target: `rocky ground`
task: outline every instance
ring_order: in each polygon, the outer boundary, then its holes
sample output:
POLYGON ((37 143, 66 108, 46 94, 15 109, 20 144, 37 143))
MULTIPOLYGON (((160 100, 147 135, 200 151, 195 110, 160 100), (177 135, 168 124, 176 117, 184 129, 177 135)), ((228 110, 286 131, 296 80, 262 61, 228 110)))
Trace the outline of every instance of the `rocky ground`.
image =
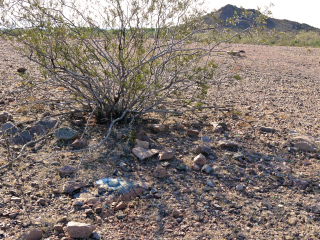
MULTIPOLYGON (((13 136, 2 135, 0 150, 0 239, 128 239, 320 239, 320 181, 319 151, 320 147, 320 66, 319 61, 320 49, 245 45, 228 45, 222 50, 229 51, 245 50, 240 56, 230 56, 226 53, 217 54, 216 59, 220 66, 216 76, 216 83, 209 91, 207 104, 216 103, 220 109, 204 109, 200 112, 190 112, 177 116, 150 114, 136 122, 131 145, 127 145, 126 130, 123 125, 117 124, 115 130, 100 149, 84 156, 79 152, 72 152, 86 145, 98 144, 108 132, 108 125, 100 125, 92 119, 84 136, 85 141, 76 140, 82 133, 88 116, 74 112, 61 119, 63 107, 41 104, 31 97, 36 95, 20 93, 21 75, 16 69, 23 67, 35 78, 39 77, 34 66, 12 49, 8 43, 1 41, 0 56, 1 77, 0 110, 2 132, 11 131, 13 136), (23 95, 30 103, 25 105, 19 104, 23 95), (35 139, 42 139, 23 148, 24 144, 35 139), (5 144, 9 137, 15 144, 5 144)), ((52 89, 51 95, 38 96, 43 101, 64 93, 64 89, 52 89)), ((169 102, 163 104, 162 108, 173 108, 169 102)))

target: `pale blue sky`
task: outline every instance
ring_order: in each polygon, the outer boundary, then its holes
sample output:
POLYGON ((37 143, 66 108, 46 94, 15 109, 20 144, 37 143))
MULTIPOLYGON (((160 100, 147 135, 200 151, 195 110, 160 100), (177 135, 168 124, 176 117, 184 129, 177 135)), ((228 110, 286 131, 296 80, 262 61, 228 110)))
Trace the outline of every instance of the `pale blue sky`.
POLYGON ((274 5, 271 9, 274 18, 281 19, 285 19, 308 24, 314 27, 320 28, 320 1, 318 0, 256 0, 205 0, 207 8, 205 9, 209 12, 211 12, 215 9, 217 10, 222 7, 228 4, 236 5, 238 7, 242 6, 247 9, 257 9, 258 6, 263 10, 265 6, 269 6, 271 1, 274 5))

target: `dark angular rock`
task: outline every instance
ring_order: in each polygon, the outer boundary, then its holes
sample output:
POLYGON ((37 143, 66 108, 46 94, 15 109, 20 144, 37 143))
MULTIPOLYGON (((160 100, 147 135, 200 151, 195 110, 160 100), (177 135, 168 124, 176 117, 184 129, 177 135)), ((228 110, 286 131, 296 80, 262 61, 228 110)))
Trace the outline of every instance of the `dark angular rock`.
POLYGON ((28 131, 24 131, 20 133, 15 135, 15 136, 11 139, 14 144, 20 144, 22 145, 27 143, 31 141, 32 141, 33 138, 28 131))

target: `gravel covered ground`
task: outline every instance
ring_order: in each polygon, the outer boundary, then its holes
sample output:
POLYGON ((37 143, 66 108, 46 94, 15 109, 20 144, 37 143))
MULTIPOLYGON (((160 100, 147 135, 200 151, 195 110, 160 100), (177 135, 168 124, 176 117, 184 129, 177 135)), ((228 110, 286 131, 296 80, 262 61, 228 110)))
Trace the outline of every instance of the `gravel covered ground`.
MULTIPOLYGON (((127 146, 123 126, 119 125, 103 147, 82 159, 81 153, 62 152, 48 159, 49 154, 59 151, 77 149, 77 145, 72 146, 73 140, 59 140, 54 134, 25 148, 21 157, 15 161, 23 145, 11 143, 9 150, 2 137, 0 148, 0 168, 8 164, 8 157, 13 160, 13 165, 0 169, 0 239, 36 239, 41 235, 46 239, 73 239, 77 236, 71 229, 73 224, 78 226, 84 240, 87 234, 79 223, 90 224, 88 239, 320 239, 320 155, 320 49, 291 47, 243 45, 225 45, 224 51, 235 51, 244 50, 246 54, 226 58, 227 53, 217 54, 216 61, 219 65, 215 84, 209 91, 207 104, 217 103, 221 111, 212 109, 176 116, 151 114, 144 117, 135 124, 135 138, 142 140, 138 145, 158 150, 171 149, 175 153, 173 158, 159 161, 158 153, 142 161, 132 153, 132 146, 127 146), (120 179, 119 184, 111 180, 109 188, 99 186, 94 182, 103 178, 120 179), (121 186, 117 191, 109 191, 121 186)), ((31 76, 38 77, 34 66, 16 53, 8 43, 1 42, 0 55, 1 86, 0 91, 0 118, 3 122, 10 122, 16 126, 18 133, 24 130, 28 131, 46 116, 47 122, 57 120, 63 108, 34 104, 30 107, 17 104, 21 98, 18 68, 25 67, 31 76)), ((88 146, 97 143, 104 138, 109 126, 98 124, 92 119, 85 135, 88 146)), ((82 133, 87 115, 70 114, 58 124, 82 133)), ((63 89, 52 89, 52 95, 38 95, 43 100, 63 95, 63 89)), ((172 108, 170 101, 161 108, 172 108)))

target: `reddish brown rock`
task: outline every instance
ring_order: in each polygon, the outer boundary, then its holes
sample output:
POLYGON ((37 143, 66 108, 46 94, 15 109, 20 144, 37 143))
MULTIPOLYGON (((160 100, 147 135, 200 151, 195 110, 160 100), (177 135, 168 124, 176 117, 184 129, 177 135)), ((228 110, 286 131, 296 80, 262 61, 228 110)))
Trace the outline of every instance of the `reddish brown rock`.
POLYGON ((87 142, 87 140, 85 139, 76 139, 72 144, 73 147, 82 148, 86 146, 87 142))
POLYGON ((238 143, 232 141, 226 140, 222 140, 218 142, 218 147, 225 148, 231 148, 238 147, 238 143))
POLYGON ((157 166, 153 173, 154 177, 159 178, 163 178, 167 176, 167 173, 166 169, 159 165, 160 166, 157 166))
POLYGON ((201 167, 206 164, 207 164, 207 162, 206 157, 202 154, 201 153, 195 157, 193 161, 193 163, 201 167))
POLYGON ((75 238, 89 238, 95 229, 95 227, 89 224, 77 222, 70 221, 72 222, 68 222, 66 230, 70 237, 75 238))
POLYGON ((194 136, 198 136, 200 134, 199 130, 189 129, 187 131, 187 135, 193 137, 194 136))
POLYGON ((38 229, 32 229, 27 232, 21 235, 18 239, 25 240, 35 240, 42 239, 43 234, 42 230, 38 229))
POLYGON ((76 172, 76 168, 68 165, 67 165, 65 166, 64 166, 58 169, 58 172, 63 175, 67 175, 72 174, 75 172, 76 172))
POLYGON ((191 165, 191 169, 195 171, 200 171, 201 167, 200 169, 200 166, 194 163, 191 165))

